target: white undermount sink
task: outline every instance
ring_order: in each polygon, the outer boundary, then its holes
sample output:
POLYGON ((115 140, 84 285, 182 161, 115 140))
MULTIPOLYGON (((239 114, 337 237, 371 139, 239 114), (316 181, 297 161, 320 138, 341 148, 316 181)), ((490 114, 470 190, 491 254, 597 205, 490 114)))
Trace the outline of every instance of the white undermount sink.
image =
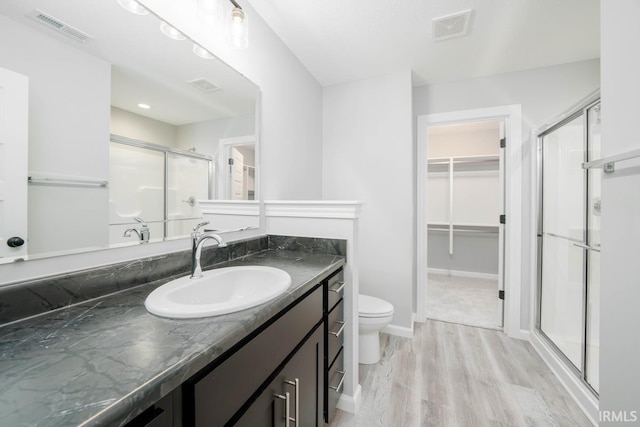
POLYGON ((165 284, 151 292, 145 301, 145 306, 148 311, 159 316, 173 318, 193 318, 213 316, 230 313, 250 308, 268 301, 281 294, 288 289, 291 284, 291 278, 288 273, 280 269, 264 266, 240 266, 215 269, 204 272, 204 276, 193 280, 188 276, 179 278, 165 284))

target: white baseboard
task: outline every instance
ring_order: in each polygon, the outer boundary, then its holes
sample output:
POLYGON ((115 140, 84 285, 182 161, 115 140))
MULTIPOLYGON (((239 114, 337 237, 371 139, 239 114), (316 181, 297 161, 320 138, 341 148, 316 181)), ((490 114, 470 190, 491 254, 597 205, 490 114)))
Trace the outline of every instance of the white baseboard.
POLYGON ((342 393, 337 403, 337 408, 342 410, 353 414, 357 414, 360 408, 361 401, 360 397, 361 393, 361 385, 358 384, 355 391, 353 397, 342 393))
POLYGON ((404 327, 391 324, 382 329, 382 332, 392 335, 412 339, 414 334, 413 321, 412 322, 411 327, 404 327))
POLYGON ((530 341, 533 347, 563 386, 594 426, 598 425, 599 404, 596 398, 576 376, 573 372, 569 370, 563 362, 540 336, 534 332, 530 332, 530 341))
POLYGON ((446 275, 451 276, 465 277, 478 278, 491 279, 498 280, 498 274, 484 273, 464 271, 452 270, 432 268, 428 268, 427 271, 429 273, 446 275))
POLYGON ((508 335, 512 338, 515 338, 520 340, 531 341, 531 334, 529 330, 521 329, 520 329, 514 334, 508 335))

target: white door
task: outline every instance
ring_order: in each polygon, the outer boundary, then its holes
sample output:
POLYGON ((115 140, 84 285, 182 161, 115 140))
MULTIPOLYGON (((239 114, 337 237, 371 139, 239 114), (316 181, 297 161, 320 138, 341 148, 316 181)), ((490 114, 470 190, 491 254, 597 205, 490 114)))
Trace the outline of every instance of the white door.
POLYGON ((499 221, 499 232, 498 275, 498 292, 499 296, 498 305, 498 325, 503 327, 504 319, 504 286, 505 268, 504 264, 505 256, 505 225, 501 219, 504 218, 506 223, 506 216, 504 216, 506 207, 505 200, 505 170, 506 148, 507 141, 506 136, 506 123, 504 120, 500 122, 500 134, 499 165, 499 182, 500 192, 499 199, 500 203, 499 210, 501 217, 499 221))
POLYGON ((4 262, 27 255, 27 192, 28 130, 28 77, 0 67, 0 262, 4 262))
POLYGON ((245 200, 244 191, 244 158, 238 149, 231 147, 230 150, 230 191, 232 200, 245 200))

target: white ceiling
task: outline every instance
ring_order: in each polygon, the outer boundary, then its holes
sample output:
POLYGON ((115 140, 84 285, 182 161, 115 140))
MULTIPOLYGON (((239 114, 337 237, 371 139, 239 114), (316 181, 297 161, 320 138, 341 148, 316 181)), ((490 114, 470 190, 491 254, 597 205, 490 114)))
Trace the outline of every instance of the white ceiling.
POLYGON ((599 24, 600 0, 321 0, 247 0, 323 86, 390 74, 405 70, 412 70, 415 86, 541 67, 600 57, 599 24), (469 36, 436 42, 432 41, 432 19, 465 10, 474 10, 469 36))

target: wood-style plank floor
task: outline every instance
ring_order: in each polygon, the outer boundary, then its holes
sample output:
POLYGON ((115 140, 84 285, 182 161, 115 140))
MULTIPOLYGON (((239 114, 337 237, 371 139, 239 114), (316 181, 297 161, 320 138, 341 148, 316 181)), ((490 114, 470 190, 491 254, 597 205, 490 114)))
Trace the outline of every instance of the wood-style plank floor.
POLYGON ((381 334, 382 360, 376 365, 360 365, 361 407, 358 414, 354 415, 338 410, 330 427, 417 426, 469 427, 568 426, 587 427, 592 425, 528 342, 512 339, 499 331, 431 320, 423 324, 417 323, 413 339, 407 339, 381 334))

